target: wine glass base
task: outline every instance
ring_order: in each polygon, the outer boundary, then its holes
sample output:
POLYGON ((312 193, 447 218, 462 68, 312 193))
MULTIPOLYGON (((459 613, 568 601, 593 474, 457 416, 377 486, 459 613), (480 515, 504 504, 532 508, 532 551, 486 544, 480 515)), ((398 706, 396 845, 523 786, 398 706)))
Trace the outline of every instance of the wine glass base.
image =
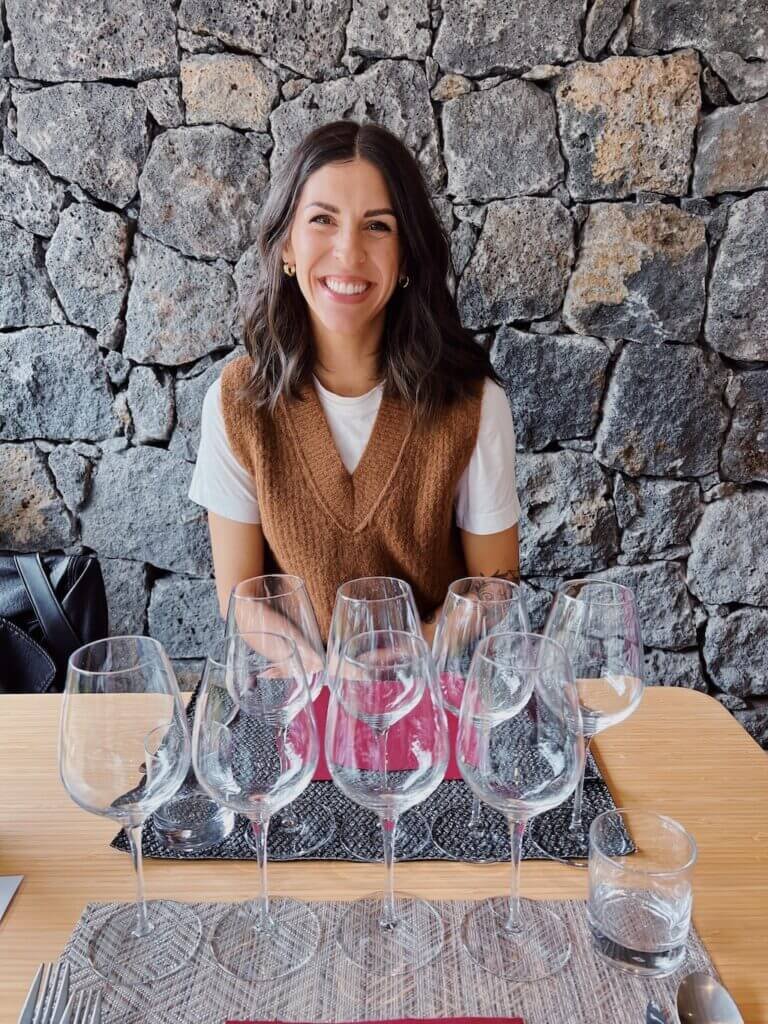
POLYGON ((467 913, 461 925, 462 944, 469 955, 478 965, 493 975, 515 982, 533 982, 547 977, 562 969, 571 957, 571 943, 567 928, 560 918, 540 902, 520 900, 519 928, 512 933, 505 928, 509 910, 509 901, 504 897, 484 901, 467 913))
MULTIPOLYGON (((335 817, 332 812, 325 808, 318 808, 313 801, 299 799, 290 806, 291 813, 296 815, 298 828, 285 827, 280 813, 273 817, 270 822, 267 839, 267 849, 268 861, 286 861, 310 857, 327 845, 336 833, 335 817)), ((255 854, 257 850, 251 827, 246 830, 246 842, 255 854)))
POLYGON ((198 915, 186 904, 167 901, 151 901, 146 904, 148 918, 153 930, 145 936, 137 937, 133 934, 137 920, 136 904, 125 905, 111 915, 91 938, 88 945, 88 958, 95 971, 108 982, 121 987, 133 987, 154 982, 175 973, 192 959, 200 944, 202 929, 198 915))
MULTIPOLYGON (((340 833, 340 842, 345 851, 352 859, 371 862, 382 862, 384 857, 382 828, 378 817, 372 812, 357 806, 347 813, 342 822, 340 833)), ((412 859, 418 856, 427 846, 430 840, 430 828, 427 821, 420 812, 413 810, 407 812, 399 819, 395 836, 394 857, 396 861, 412 859)))
POLYGON ((211 949, 216 960, 225 971, 247 981, 267 981, 283 977, 297 970, 311 959, 319 946, 321 930, 317 917, 305 903, 288 898, 270 899, 268 923, 264 927, 260 922, 258 902, 235 905, 220 919, 211 937, 211 949))
POLYGON ((454 811, 441 814, 432 823, 431 834, 434 845, 447 857, 457 860, 477 862, 507 862, 511 856, 511 850, 508 824, 503 815, 483 805, 478 825, 471 827, 471 801, 467 801, 454 811))
POLYGON ((392 976, 422 967, 436 958, 442 950, 444 942, 444 926, 440 915, 428 902, 401 892, 395 892, 396 925, 384 928, 381 923, 385 894, 377 893, 352 903, 340 919, 336 931, 336 940, 345 955, 368 974, 392 976))

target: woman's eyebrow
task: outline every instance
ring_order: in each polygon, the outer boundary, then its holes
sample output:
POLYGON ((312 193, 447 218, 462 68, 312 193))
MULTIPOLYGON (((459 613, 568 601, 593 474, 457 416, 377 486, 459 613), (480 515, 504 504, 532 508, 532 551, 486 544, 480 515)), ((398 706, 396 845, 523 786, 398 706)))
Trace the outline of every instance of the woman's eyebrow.
MULTIPOLYGON (((393 210, 389 208, 381 208, 379 209, 369 210, 364 213, 364 217, 370 217, 384 215, 396 216, 393 210)), ((318 201, 314 201, 305 205, 305 209, 313 206, 317 206, 335 214, 340 212, 338 208, 330 204, 318 201)))

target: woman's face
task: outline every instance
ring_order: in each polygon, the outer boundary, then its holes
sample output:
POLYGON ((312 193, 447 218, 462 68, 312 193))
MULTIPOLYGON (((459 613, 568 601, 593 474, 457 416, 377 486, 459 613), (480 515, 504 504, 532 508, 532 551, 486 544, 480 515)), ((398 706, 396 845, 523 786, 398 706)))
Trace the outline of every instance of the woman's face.
POLYGON ((401 248, 397 224, 388 190, 381 172, 369 162, 359 158, 349 162, 327 164, 309 177, 300 194, 288 241, 283 253, 284 262, 295 266, 298 285, 306 301, 314 328, 338 335, 361 335, 377 320, 383 321, 385 307, 396 287, 401 269, 401 248))

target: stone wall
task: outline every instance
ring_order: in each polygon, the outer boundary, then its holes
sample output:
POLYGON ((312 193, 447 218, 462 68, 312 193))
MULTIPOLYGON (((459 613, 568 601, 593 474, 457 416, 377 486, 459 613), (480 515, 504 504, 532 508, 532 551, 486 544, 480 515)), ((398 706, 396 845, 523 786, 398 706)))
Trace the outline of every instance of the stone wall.
POLYGON ((308 128, 336 117, 375 118, 399 133, 417 154, 451 236, 460 311, 507 379, 518 434, 523 568, 537 621, 561 578, 597 572, 635 586, 642 614, 649 682, 709 689, 758 737, 768 741, 768 11, 765 0, 592 0, 518 0, 500 5, 478 0, 323 0, 279 4, 266 0, 136 0, 123 6, 100 0, 1 0, 3 41, 0 62, 0 476, 0 547, 94 549, 103 557, 115 631, 150 631, 193 671, 217 627, 204 514, 186 500, 204 391, 239 345, 237 299, 254 268, 256 220, 269 180, 290 145, 308 128))

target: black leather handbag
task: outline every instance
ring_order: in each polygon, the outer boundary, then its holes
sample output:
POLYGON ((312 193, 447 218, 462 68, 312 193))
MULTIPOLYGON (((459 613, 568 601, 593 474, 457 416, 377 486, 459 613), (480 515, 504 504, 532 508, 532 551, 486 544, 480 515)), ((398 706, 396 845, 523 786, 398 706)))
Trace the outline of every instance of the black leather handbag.
POLYGON ((102 574, 97 558, 93 555, 19 554, 0 552, 0 693, 41 693, 63 689, 69 655, 80 646, 108 635, 107 601, 102 574))

